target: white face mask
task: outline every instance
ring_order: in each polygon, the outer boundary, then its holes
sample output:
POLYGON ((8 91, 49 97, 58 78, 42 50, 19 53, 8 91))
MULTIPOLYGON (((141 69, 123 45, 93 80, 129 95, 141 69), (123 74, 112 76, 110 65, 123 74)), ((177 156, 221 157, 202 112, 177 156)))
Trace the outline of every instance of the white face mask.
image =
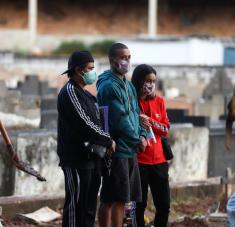
POLYGON ((143 92, 145 95, 149 95, 153 93, 155 90, 155 83, 148 82, 144 82, 143 86, 142 89, 143 87, 143 92))

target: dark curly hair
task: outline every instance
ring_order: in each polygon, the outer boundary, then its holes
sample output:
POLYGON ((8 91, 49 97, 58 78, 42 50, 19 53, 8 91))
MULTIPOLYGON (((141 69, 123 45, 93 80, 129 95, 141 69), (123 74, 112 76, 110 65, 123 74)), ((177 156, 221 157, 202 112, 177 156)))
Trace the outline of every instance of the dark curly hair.
POLYGON ((138 65, 134 70, 132 76, 131 81, 133 84, 136 90, 138 98, 140 98, 140 92, 143 85, 146 77, 147 75, 152 73, 156 75, 157 75, 157 73, 155 69, 151 66, 146 64, 140 64, 142 65, 138 65))

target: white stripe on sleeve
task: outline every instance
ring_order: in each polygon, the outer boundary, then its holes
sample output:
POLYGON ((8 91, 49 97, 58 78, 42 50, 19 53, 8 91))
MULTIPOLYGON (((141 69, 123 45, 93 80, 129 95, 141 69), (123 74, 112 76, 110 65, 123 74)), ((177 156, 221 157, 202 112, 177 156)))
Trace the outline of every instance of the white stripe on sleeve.
POLYGON ((110 138, 110 135, 102 130, 99 126, 94 124, 95 123, 91 121, 89 116, 87 116, 82 108, 80 103, 76 95, 74 90, 74 86, 72 84, 68 83, 67 86, 67 91, 70 99, 76 111, 84 122, 92 129, 96 132, 103 136, 110 138))

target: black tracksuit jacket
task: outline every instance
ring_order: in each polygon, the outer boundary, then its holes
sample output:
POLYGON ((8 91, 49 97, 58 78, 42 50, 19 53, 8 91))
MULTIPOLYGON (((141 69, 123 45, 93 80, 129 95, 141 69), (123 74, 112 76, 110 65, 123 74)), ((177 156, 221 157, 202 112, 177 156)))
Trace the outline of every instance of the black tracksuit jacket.
POLYGON ((63 167, 76 167, 87 168, 91 167, 94 160, 98 158, 95 154, 91 153, 87 146, 83 143, 89 142, 92 144, 96 144, 101 145, 107 147, 111 147, 112 141, 109 134, 105 132, 101 129, 99 113, 98 107, 96 102, 96 98, 89 93, 90 92, 84 90, 72 80, 69 80, 64 86, 61 90, 58 96, 57 106, 58 110, 58 127, 57 150, 58 155, 60 159, 59 165, 63 167))

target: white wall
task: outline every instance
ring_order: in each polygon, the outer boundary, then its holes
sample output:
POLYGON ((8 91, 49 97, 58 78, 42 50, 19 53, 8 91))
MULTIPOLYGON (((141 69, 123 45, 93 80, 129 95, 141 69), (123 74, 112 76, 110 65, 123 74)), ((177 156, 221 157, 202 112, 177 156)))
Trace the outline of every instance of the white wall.
POLYGON ((223 65, 223 62, 224 48, 221 42, 217 40, 205 40, 193 39, 189 41, 190 55, 190 62, 187 64, 196 65, 223 65))
POLYGON ((123 40, 122 42, 126 44, 129 48, 131 52, 132 56, 132 64, 140 64, 144 63, 148 64, 167 65, 223 65, 223 46, 221 42, 216 40, 202 40, 193 38, 191 39, 186 39, 170 41, 143 41, 135 41, 123 40))

